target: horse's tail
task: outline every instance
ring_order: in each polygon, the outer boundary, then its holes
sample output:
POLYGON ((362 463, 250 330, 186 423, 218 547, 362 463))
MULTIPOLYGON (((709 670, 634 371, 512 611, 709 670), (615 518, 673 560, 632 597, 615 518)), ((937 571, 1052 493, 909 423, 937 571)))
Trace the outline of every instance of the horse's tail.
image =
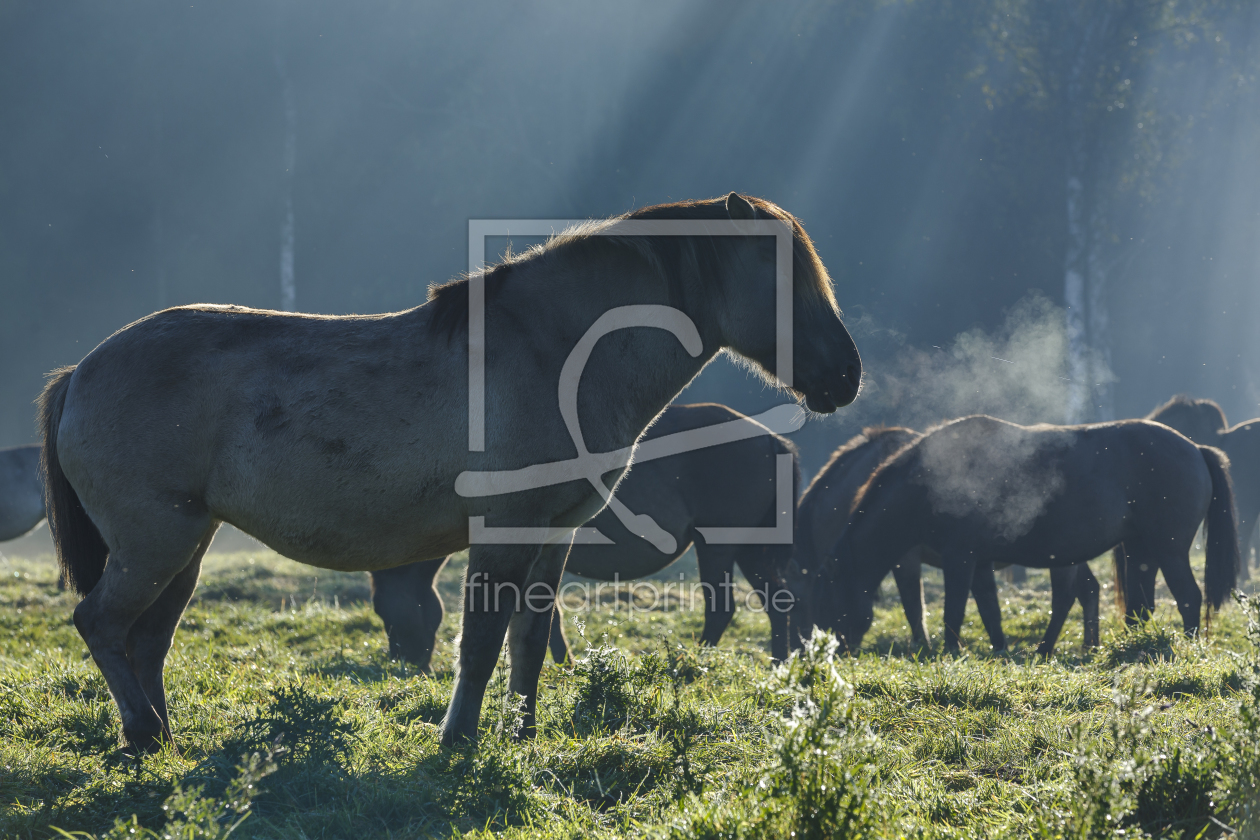
POLYGON ((1114 599, 1117 610, 1122 614, 1127 613, 1127 598, 1126 594, 1127 578, 1127 557, 1123 544, 1112 548, 1112 553, 1114 572, 1114 599))
POLYGON ((49 528, 55 545, 63 578, 74 591, 86 596, 100 580, 108 555, 108 548, 100 533, 85 511, 76 492, 65 476, 59 462, 57 448, 57 435, 71 378, 75 368, 71 366, 54 371, 39 400, 39 421, 44 439, 41 464, 44 477, 49 528))
POLYGON ((1206 520, 1207 538, 1204 587, 1210 610, 1219 609, 1234 588, 1240 558, 1233 492, 1228 459, 1224 452, 1214 447, 1199 445, 1199 449, 1211 475, 1213 492, 1206 520))

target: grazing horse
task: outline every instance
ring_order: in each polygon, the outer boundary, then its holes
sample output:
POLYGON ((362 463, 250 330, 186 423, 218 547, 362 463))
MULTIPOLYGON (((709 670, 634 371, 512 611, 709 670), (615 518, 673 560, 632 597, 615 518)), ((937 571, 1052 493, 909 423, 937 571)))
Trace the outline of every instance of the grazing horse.
MULTIPOLYGON (((1190 568, 1188 553, 1200 523, 1207 519, 1208 543, 1205 586, 1210 607, 1218 609, 1234 585, 1237 547, 1227 458, 1219 450, 1197 445, 1164 425, 1137 420, 1079 426, 1021 426, 978 414, 946 423, 903 448, 876 471, 858 493, 848 525, 835 545, 823 596, 836 604, 832 629, 856 652, 873 618, 872 605, 880 581, 909 549, 923 544, 941 557, 945 590, 945 645, 957 650, 967 597, 978 570, 1003 561, 1050 569, 1083 563, 1123 542, 1143 571, 1130 577, 1143 586, 1161 567, 1173 590, 1188 634, 1198 631, 1202 598, 1190 568)), ((976 592, 979 611, 987 627, 1001 626, 996 590, 976 592)), ((1144 592, 1130 586, 1128 607, 1135 616, 1153 606, 1140 599, 1144 592)))
MULTIPOLYGON (((826 548, 834 546, 847 524, 855 496, 879 466, 893 454, 921 437, 920 433, 900 427, 878 427, 865 429, 838 449, 803 494, 797 511, 795 551, 787 580, 799 604, 792 614, 794 645, 815 626, 834 626, 836 603, 816 596, 822 591, 814 581, 826 578, 831 560, 826 548)), ((1085 563, 1070 567, 1051 569, 1052 591, 1052 613, 1049 628, 1037 651, 1047 656, 1052 652, 1063 623, 1074 601, 1080 598, 1084 611, 1084 646, 1097 646, 1099 630, 1099 585, 1085 563)), ((921 577, 922 563, 940 567, 942 558, 924 544, 912 548, 893 566, 893 574, 914 642, 923 646, 929 642, 921 577)), ((992 566, 977 567, 971 590, 978 604, 985 603, 989 592, 997 590, 992 566)), ((985 624, 994 650, 1003 650, 1007 644, 999 622, 985 624)))
MULTIPOLYGON (((1211 400, 1190 398, 1179 394, 1146 417, 1169 426, 1197 443, 1221 448, 1230 459, 1240 543, 1240 571, 1244 580, 1249 576, 1250 560, 1257 524, 1260 519, 1260 417, 1229 427, 1224 413, 1218 404, 1211 400)), ((1117 555, 1118 564, 1123 559, 1117 555)))
MULTIPOLYGON (((853 499, 878 466, 900 449, 919 438, 919 432, 899 427, 871 427, 864 430, 836 450, 823 468, 803 492, 796 512, 793 559, 788 574, 788 583, 796 598, 796 606, 791 615, 792 645, 798 648, 802 639, 810 635, 814 626, 831 626, 830 604, 819 601, 816 581, 825 576, 824 567, 832 563, 828 552, 835 544, 847 523, 853 499)), ((926 643, 925 610, 918 567, 920 547, 915 546, 892 567, 904 609, 916 642, 926 643), (906 571, 913 567, 912 577, 906 571)))
MULTIPOLYGON (((794 504, 800 476, 794 444, 726 406, 713 404, 671 405, 647 431, 640 442, 657 440, 688 430, 734 422, 755 425, 755 436, 652 460, 638 461, 618 485, 615 496, 632 511, 651 516, 675 541, 672 551, 664 551, 627 529, 611 510, 606 509, 586 524, 611 539, 613 544, 574 544, 569 552, 565 570, 578 576, 605 581, 628 581, 658 573, 695 545, 706 617, 700 643, 716 646, 733 615, 732 574, 735 565, 762 595, 771 627, 771 650, 777 660, 788 655, 788 613, 774 597, 784 587, 783 572, 792 555, 792 543, 760 544, 709 542, 704 533, 711 527, 774 527, 777 513, 776 461, 780 455, 791 459, 792 477, 790 504, 794 504)), ((427 667, 443 612, 432 582, 445 560, 439 559, 371 573, 374 608, 385 624, 393 656, 427 667)), ((550 649, 556 662, 565 662, 569 655, 558 604, 550 631, 550 649)))
POLYGON ((38 444, 0 449, 0 542, 18 538, 34 528, 46 517, 42 482, 39 470, 40 448, 38 444))
POLYGON ((763 371, 781 370, 812 411, 831 412, 856 398, 861 370, 859 355, 840 317, 828 275, 798 220, 774 204, 733 194, 723 198, 644 208, 620 218, 578 226, 475 277, 435 286, 426 305, 388 315, 331 317, 199 304, 157 312, 112 335, 74 367, 54 372, 40 400, 50 524, 67 581, 84 596, 73 617, 119 708, 127 751, 153 750, 172 737, 161 671, 178 622, 196 586, 202 556, 220 523, 229 522, 284 555, 316 567, 368 572, 441 557, 470 546, 457 677, 441 735, 443 745, 475 741, 484 693, 507 634, 511 653, 510 690, 525 697, 525 735, 533 734, 538 678, 547 645, 555 587, 562 573, 569 534, 601 510, 629 462, 636 440, 666 405, 724 348, 763 371), (791 305, 791 341, 775 322, 776 304, 791 305), (779 230, 790 240, 790 259, 779 260, 779 230))

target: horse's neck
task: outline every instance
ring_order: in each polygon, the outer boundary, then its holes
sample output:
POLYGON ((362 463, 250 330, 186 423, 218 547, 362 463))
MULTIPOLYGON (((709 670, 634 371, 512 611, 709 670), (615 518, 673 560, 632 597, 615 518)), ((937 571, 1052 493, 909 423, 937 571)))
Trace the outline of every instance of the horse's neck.
MULTIPOLYGON (((721 349, 711 323, 694 323, 705 343, 699 357, 691 357, 673 334, 662 328, 635 328, 613 332, 600 339, 582 372, 578 394, 579 416, 588 450, 595 453, 630 446, 650 423, 721 349)), ((618 307, 647 304, 668 305, 668 291, 660 280, 637 260, 612 261, 583 272, 558 271, 549 276, 534 277, 514 288, 509 283, 495 304, 510 313, 537 311, 540 299, 559 302, 548 328, 554 329, 555 355, 544 366, 559 372, 572 348, 601 316, 618 307)))
POLYGON ((882 498, 868 498, 863 502, 866 527, 858 532, 862 554, 873 561, 868 568, 881 580, 905 554, 923 540, 923 525, 932 515, 931 506, 922 487, 903 485, 896 494, 884 493, 882 498))
MULTIPOLYGON (((700 371, 719 349, 706 346, 699 357, 691 358, 672 336, 661 330, 639 330, 633 340, 619 346, 616 353, 605 352, 593 355, 582 377, 582 390, 579 394, 579 411, 584 427, 589 429, 586 440, 590 451, 607 451, 632 444, 648 425, 700 371)), ((604 341, 615 342, 620 337, 609 335, 604 341)))

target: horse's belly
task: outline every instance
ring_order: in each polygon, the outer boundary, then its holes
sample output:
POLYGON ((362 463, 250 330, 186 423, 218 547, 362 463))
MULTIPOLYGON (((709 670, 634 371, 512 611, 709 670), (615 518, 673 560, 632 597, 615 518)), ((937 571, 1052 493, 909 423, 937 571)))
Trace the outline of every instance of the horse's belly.
POLYGON ((0 541, 10 540, 19 537, 34 528, 43 520, 45 512, 42 498, 37 487, 9 488, 11 492, 0 494, 0 541))
POLYGON ((448 499, 430 498, 413 505, 398 504, 399 491, 391 498, 375 493, 336 493, 335 482, 325 488, 330 492, 317 494, 296 492, 287 495, 275 487, 264 497, 234 499, 211 505, 214 515, 256 538, 283 555, 314 566, 344 571, 368 571, 393 567, 405 563, 444 556, 468 547, 468 520, 453 492, 448 499))
POLYGON ((687 546, 680 545, 676 555, 662 552, 646 541, 637 537, 631 537, 637 544, 595 545, 576 545, 571 548, 566 564, 566 571, 582 577, 606 581, 638 579, 659 572, 684 552, 687 546))
POLYGON ((1050 568, 1086 562, 1107 552, 1122 541, 1125 520, 1122 513, 1115 511, 1095 511, 1091 514, 1067 515, 1051 511, 1051 515, 1044 516, 1036 522, 1026 536, 1003 550, 997 551, 992 559, 996 562, 1012 563, 1037 568, 1050 568))

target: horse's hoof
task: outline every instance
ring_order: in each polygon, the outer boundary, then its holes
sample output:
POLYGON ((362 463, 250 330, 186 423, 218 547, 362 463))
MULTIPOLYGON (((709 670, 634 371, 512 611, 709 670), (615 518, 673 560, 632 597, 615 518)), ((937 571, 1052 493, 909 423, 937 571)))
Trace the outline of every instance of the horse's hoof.
POLYGON ((132 758, 136 758, 146 755, 154 755, 161 751, 164 740, 161 734, 141 736, 124 733, 125 744, 120 750, 122 754, 132 758))
POLYGON ((454 728, 442 730, 440 741, 440 745, 445 748, 452 749, 459 749, 463 748, 476 747, 477 743, 477 739, 475 731, 471 734, 462 731, 454 728))

